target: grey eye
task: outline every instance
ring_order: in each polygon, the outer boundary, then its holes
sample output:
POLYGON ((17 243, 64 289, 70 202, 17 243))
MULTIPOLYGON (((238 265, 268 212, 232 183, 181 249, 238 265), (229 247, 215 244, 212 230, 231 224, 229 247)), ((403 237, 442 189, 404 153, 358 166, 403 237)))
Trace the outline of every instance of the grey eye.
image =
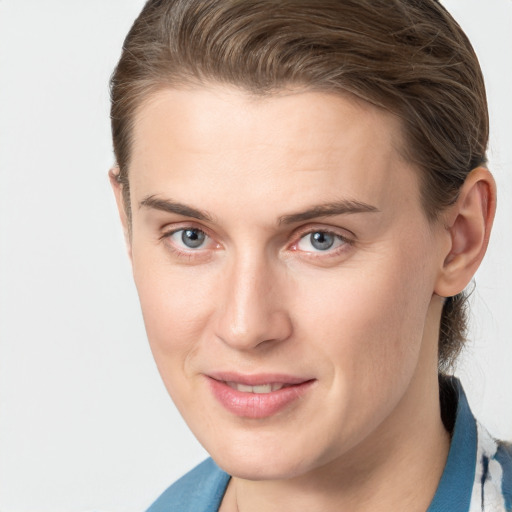
POLYGON ((311 246, 318 250, 323 251, 330 249, 334 245, 335 241, 335 235, 325 232, 314 232, 309 235, 310 239, 311 246))
POLYGON ((200 247, 205 242, 206 236, 204 232, 198 229, 185 229, 181 231, 181 240, 184 245, 189 248, 194 249, 200 247))
POLYGON ((297 245, 298 249, 305 252, 315 253, 322 253, 320 252, 330 253, 347 244, 347 240, 342 236, 332 232, 320 230, 310 232, 302 236, 297 245))

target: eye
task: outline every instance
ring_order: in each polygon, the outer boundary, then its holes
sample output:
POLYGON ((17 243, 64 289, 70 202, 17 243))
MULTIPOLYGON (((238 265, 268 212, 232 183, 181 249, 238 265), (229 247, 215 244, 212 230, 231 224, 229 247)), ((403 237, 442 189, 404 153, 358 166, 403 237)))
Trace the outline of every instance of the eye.
POLYGON ((204 247, 209 240, 209 238, 202 230, 195 228, 186 228, 184 229, 180 229, 173 232, 168 236, 171 242, 177 246, 182 249, 200 249, 204 247))
POLYGON ((299 250, 307 252, 324 252, 335 249, 349 242, 341 236, 327 231, 321 231, 319 230, 308 233, 301 237, 296 246, 299 250))

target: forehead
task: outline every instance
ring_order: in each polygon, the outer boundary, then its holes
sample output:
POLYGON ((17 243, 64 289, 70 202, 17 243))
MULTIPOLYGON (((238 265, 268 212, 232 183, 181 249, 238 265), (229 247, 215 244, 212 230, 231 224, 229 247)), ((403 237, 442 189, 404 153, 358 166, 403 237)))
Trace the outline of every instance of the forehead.
POLYGON ((226 187, 236 189, 240 202, 249 198, 263 199, 272 191, 286 192, 288 201, 299 195, 305 200, 317 201, 316 195, 328 192, 333 200, 341 196, 366 202, 384 199, 402 181, 402 186, 417 189, 417 176, 400 156, 401 128, 399 120, 391 114, 350 96, 316 91, 284 91, 266 96, 255 96, 234 88, 219 86, 197 88, 163 89, 152 95, 138 110, 135 117, 130 175, 131 188, 139 195, 161 193, 167 188, 177 191, 194 185, 198 201, 206 200, 213 192, 228 193, 226 187))
MULTIPOLYGON (((320 91, 295 89, 277 91, 271 94, 256 95, 234 87, 213 84, 205 87, 171 88, 161 89, 147 97, 135 111, 133 139, 135 152, 148 132, 155 132, 157 128, 164 128, 170 137, 167 141, 179 144, 187 140, 193 144, 198 143, 206 150, 212 143, 217 144, 215 137, 222 137, 223 133, 229 133, 231 142, 251 146, 268 143, 269 134, 278 133, 280 138, 287 138, 295 150, 304 152, 315 147, 302 147, 303 138, 307 137, 311 145, 317 144, 321 148, 331 145, 336 140, 350 143, 349 138, 371 137, 391 150, 399 147, 402 143, 400 119, 391 113, 376 107, 350 94, 332 93, 320 91), (340 122, 350 129, 340 134, 340 122), (234 138, 233 128, 238 135, 234 138)), ((165 137, 164 130, 159 131, 165 137)))

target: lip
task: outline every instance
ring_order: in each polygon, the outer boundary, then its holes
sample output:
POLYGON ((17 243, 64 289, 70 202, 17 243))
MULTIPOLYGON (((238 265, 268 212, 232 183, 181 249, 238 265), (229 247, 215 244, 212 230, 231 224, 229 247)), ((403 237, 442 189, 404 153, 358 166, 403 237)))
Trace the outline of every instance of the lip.
POLYGON ((315 379, 278 374, 242 375, 228 372, 205 375, 211 391, 218 402, 228 411, 236 416, 254 419, 262 419, 272 416, 289 407, 300 398, 304 396, 314 383, 315 379), (287 385, 286 387, 267 393, 255 393, 239 391, 229 386, 228 381, 250 386, 257 386, 271 383, 287 385))

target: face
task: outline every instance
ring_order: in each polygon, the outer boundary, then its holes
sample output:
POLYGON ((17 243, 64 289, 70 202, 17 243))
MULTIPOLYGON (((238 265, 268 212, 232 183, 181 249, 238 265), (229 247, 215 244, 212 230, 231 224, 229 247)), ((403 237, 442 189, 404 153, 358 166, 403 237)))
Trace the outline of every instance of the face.
POLYGON ((384 435, 393 440, 410 418, 421 417, 422 395, 437 377, 437 334, 440 306, 433 293, 443 247, 437 226, 429 223, 421 207, 418 174, 399 156, 400 126, 395 117, 348 97, 317 92, 284 92, 262 99, 234 89, 212 85, 204 88, 159 91, 141 107, 136 115, 130 177, 132 218, 131 251, 133 270, 151 348, 165 385, 194 434, 222 467, 232 474, 251 479, 287 478, 307 473, 363 452, 384 435))

